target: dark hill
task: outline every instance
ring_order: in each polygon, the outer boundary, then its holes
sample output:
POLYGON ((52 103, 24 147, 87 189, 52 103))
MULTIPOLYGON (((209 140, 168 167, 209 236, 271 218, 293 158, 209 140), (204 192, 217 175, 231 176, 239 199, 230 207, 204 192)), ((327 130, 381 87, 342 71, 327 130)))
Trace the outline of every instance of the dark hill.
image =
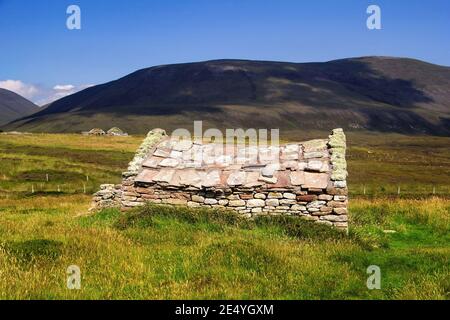
POLYGON ((382 57, 365 57, 332 61, 324 63, 294 63, 236 60, 223 60, 159 66, 140 70, 115 81, 92 87, 56 101, 40 112, 9 124, 6 128, 18 130, 58 132, 76 132, 93 128, 118 126, 131 133, 144 133, 154 126, 169 129, 184 127, 190 129, 194 120, 203 120, 206 127, 229 128, 243 127, 311 130, 316 129, 328 130, 335 127, 343 127, 349 130, 367 130, 391 132, 450 135, 450 68, 410 59, 382 57))
POLYGON ((0 88, 0 125, 3 125, 9 122, 23 117, 31 114, 34 112, 38 111, 38 106, 34 104, 28 100, 17 94, 11 91, 4 89, 0 88))

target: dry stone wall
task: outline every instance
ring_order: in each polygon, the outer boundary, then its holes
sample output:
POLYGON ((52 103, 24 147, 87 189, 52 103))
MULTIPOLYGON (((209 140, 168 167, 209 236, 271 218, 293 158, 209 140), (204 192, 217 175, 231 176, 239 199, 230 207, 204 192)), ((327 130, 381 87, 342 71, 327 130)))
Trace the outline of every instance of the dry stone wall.
POLYGON ((95 193, 93 197, 93 201, 91 211, 97 209, 101 209, 119 207, 121 206, 122 196, 122 184, 117 185, 111 184, 100 184, 100 190, 95 193))
POLYGON ((342 129, 335 129, 328 138, 288 144, 283 146, 250 149, 243 156, 238 145, 231 150, 226 150, 219 156, 211 152, 219 145, 207 144, 196 144, 190 141, 172 141, 161 128, 150 132, 136 154, 127 171, 123 173, 123 181, 119 192, 116 186, 103 189, 95 197, 97 207, 104 207, 105 199, 109 206, 111 198, 125 211, 141 205, 147 202, 171 205, 186 205, 190 207, 203 207, 233 210, 249 218, 261 215, 290 215, 328 225, 344 230, 348 230, 347 204, 348 206, 347 173, 345 156, 346 148, 346 139, 342 129), (200 161, 195 160, 200 152, 202 156, 200 161))

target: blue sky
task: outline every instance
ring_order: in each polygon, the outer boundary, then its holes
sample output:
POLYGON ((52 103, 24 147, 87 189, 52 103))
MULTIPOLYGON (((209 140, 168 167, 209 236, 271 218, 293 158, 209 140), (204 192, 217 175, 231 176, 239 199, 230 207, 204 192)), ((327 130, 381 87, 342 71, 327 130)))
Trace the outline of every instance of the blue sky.
POLYGON ((125 75, 138 69, 155 65, 225 58, 290 61, 296 62, 324 61, 341 58, 368 55, 384 55, 416 58, 443 65, 450 65, 450 1, 446 0, 372 0, 319 0, 311 1, 289 0, 163 0, 156 1, 142 0, 114 1, 110 0, 0 0, 0 86, 9 88, 41 104, 90 85, 106 82, 125 75), (371 4, 380 5, 382 13, 382 30, 368 30, 366 26, 366 8, 371 4), (66 8, 74 3, 81 8, 81 30, 67 30, 66 25, 66 8))

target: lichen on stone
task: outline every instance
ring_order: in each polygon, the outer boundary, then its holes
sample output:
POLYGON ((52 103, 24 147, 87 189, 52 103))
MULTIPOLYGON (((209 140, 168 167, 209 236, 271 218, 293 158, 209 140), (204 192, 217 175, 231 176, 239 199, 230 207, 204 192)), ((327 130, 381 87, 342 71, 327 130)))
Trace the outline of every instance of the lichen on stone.
POLYGON ((329 137, 329 141, 328 143, 331 148, 346 148, 346 137, 342 129, 338 128, 340 129, 334 129, 329 137))
POLYGON ((138 174, 140 168, 143 162, 147 156, 150 149, 158 143, 162 139, 167 136, 166 132, 162 129, 152 129, 147 135, 143 142, 138 149, 133 160, 129 164, 127 171, 123 173, 123 177, 129 177, 138 174))
POLYGON ((347 169, 347 164, 345 159, 346 149, 346 137, 344 133, 343 129, 339 128, 333 130, 331 136, 330 134, 329 139, 328 146, 330 147, 331 159, 332 166, 333 170, 331 176, 331 180, 336 181, 342 181, 346 180, 348 174, 347 169))

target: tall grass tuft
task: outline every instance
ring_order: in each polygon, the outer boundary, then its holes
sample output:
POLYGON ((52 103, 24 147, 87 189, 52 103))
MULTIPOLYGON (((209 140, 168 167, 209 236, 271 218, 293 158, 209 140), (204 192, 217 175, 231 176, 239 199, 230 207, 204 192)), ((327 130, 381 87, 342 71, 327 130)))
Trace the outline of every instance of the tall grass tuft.
POLYGON ((336 229, 299 218, 300 217, 282 216, 260 216, 253 219, 244 218, 232 211, 228 210, 220 210, 204 208, 190 208, 182 206, 178 207, 152 204, 148 204, 143 207, 138 208, 120 217, 114 226, 120 230, 124 230, 127 228, 143 228, 155 226, 155 219, 160 218, 171 218, 191 224, 208 224, 223 229, 226 227, 235 227, 245 229, 251 229, 260 228, 277 230, 285 235, 301 239, 321 240, 334 239, 342 239, 346 237, 345 233, 336 229))

